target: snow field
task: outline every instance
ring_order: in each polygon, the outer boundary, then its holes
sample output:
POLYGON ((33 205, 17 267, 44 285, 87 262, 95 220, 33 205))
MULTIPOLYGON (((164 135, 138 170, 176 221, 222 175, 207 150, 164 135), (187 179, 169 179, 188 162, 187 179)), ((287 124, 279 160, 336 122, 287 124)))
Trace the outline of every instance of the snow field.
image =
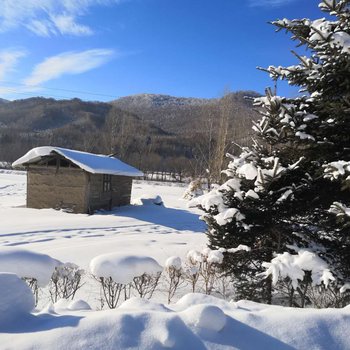
MULTIPOLYGON (((6 319, 0 326, 0 349, 97 349, 101 350, 148 349, 201 350, 254 349, 310 349, 349 349, 350 327, 350 309, 294 309, 245 301, 233 303, 211 296, 195 293, 186 294, 179 300, 167 305, 161 302, 167 298, 161 292, 151 300, 132 298, 121 303, 116 309, 96 311, 98 286, 88 279, 73 301, 63 300, 33 310, 34 302, 32 293, 23 281, 13 274, 0 273, 0 319, 6 319)), ((17 251, 21 248, 51 256, 55 261, 72 262, 87 270, 92 259, 99 255, 111 254, 113 262, 116 253, 128 256, 148 256, 167 268, 171 267, 186 270, 185 261, 190 258, 197 264, 206 262, 219 263, 223 251, 210 251, 204 248, 206 244, 206 236, 202 234, 204 226, 199 219, 200 212, 195 209, 187 210, 185 201, 181 199, 183 188, 175 185, 156 185, 138 181, 133 186, 133 199, 147 194, 151 199, 160 194, 165 206, 143 205, 121 208, 112 213, 101 213, 93 216, 69 214, 48 209, 38 210, 25 208, 25 175, 20 173, 0 173, 0 250, 17 251)), ((304 264, 308 261, 306 256, 301 259, 291 258, 304 264)), ((235 251, 251 249, 246 246, 238 246, 235 251)))

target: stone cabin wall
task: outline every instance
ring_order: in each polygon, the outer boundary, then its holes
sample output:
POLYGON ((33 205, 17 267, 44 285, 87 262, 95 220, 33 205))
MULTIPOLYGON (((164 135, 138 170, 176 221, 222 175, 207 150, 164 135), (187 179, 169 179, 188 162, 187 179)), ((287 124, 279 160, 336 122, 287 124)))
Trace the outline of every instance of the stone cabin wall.
POLYGON ((112 175, 111 178, 111 190, 104 192, 103 189, 103 174, 88 174, 89 179, 88 186, 89 200, 88 198, 89 213, 99 209, 104 209, 109 210, 115 207, 126 205, 130 204, 131 191, 132 187, 132 177, 112 175))
POLYGON ((27 177, 27 207, 40 209, 45 208, 64 209, 76 213, 83 213, 87 212, 87 202, 88 198, 87 189, 88 177, 86 172, 78 168, 69 167, 39 166, 32 165, 28 168, 27 177))

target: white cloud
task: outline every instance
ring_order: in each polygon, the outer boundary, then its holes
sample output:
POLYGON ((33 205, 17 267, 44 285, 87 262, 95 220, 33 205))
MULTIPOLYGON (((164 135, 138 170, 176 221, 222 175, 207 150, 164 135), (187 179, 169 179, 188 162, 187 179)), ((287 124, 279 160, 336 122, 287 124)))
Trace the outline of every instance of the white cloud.
POLYGON ((4 79, 6 75, 14 70, 20 58, 24 57, 26 54, 26 52, 22 50, 16 49, 6 49, 8 50, 4 50, 0 51, 0 80, 4 79))
POLYGON ((14 96, 14 98, 19 98, 18 95, 31 95, 43 90, 43 88, 42 87, 34 86, 24 86, 18 85, 16 86, 0 86, 0 95, 1 97, 6 96, 4 97, 10 96, 14 96))
POLYGON ((93 49, 80 52, 67 52, 47 58, 42 62, 35 66, 31 74, 22 82, 26 85, 31 86, 37 86, 49 80, 55 79, 66 74, 80 74, 103 65, 115 55, 114 51, 106 49, 93 49))
POLYGON ((37 35, 46 37, 60 34, 77 35, 89 35, 94 32, 91 28, 78 22, 78 20, 88 12, 91 7, 113 4, 120 2, 120 0, 21 0, 17 1, 13 0, 0 0, 0 31, 6 31, 20 27, 25 27, 37 35))
POLYGON ((52 16, 52 20, 55 25, 62 35, 63 34, 84 35, 89 35, 93 33, 91 29, 89 27, 75 23, 75 18, 72 16, 63 15, 59 15, 57 16, 52 16))
POLYGON ((293 2, 298 0, 247 0, 249 1, 249 5, 253 7, 266 7, 270 6, 275 7, 282 6, 293 2))

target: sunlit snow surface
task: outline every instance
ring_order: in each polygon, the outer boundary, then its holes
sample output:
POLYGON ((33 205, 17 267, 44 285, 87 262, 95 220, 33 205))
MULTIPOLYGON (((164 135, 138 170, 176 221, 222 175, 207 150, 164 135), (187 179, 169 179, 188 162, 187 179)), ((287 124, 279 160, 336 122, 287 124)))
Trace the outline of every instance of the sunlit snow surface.
POLYGON ((161 196, 165 206, 154 205, 150 206, 135 205, 118 208, 112 212, 103 212, 93 215, 65 213, 51 209, 35 209, 25 208, 26 184, 26 178, 25 173, 4 171, 0 172, 0 246, 14 246, 47 254, 63 262, 72 261, 87 270, 91 259, 100 254, 120 252, 127 254, 149 255, 163 265, 166 259, 173 255, 185 256, 188 250, 204 248, 207 242, 206 237, 203 233, 205 229, 204 223, 199 220, 200 211, 187 208, 187 201, 181 199, 184 188, 174 184, 166 185, 135 181, 133 185, 132 198, 161 196))
MULTIPOLYGON (((17 303, 29 291, 24 288, 21 296, 20 280, 4 275, 0 287, 2 298, 0 321, 0 349, 109 349, 113 350, 132 349, 176 349, 180 350, 263 349, 350 349, 350 306, 343 309, 295 309, 264 305, 248 301, 230 303, 213 297, 200 294, 188 294, 169 305, 165 304, 166 296, 157 295, 151 301, 135 298, 126 301, 114 310, 97 311, 98 286, 90 284, 83 287, 75 302, 60 301, 54 305, 40 306, 31 313, 32 301, 17 303)), ((202 250, 206 244, 205 228, 196 209, 187 209, 187 202, 181 198, 185 188, 174 185, 161 185, 137 182, 133 186, 133 198, 161 196, 165 206, 131 206, 90 216, 81 214, 69 214, 50 209, 38 210, 25 208, 25 173, 2 171, 0 175, 0 248, 12 247, 46 254, 63 262, 72 261, 88 271, 89 261, 99 254, 116 253, 151 256, 164 266, 168 257, 185 259, 188 250, 202 250)))

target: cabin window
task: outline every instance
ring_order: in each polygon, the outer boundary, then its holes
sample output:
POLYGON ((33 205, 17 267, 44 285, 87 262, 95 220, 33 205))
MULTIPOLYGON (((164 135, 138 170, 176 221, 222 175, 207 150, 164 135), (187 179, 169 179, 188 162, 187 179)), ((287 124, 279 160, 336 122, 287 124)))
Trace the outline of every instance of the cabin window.
POLYGON ((103 192, 107 192, 111 191, 111 175, 104 174, 103 177, 103 192))

